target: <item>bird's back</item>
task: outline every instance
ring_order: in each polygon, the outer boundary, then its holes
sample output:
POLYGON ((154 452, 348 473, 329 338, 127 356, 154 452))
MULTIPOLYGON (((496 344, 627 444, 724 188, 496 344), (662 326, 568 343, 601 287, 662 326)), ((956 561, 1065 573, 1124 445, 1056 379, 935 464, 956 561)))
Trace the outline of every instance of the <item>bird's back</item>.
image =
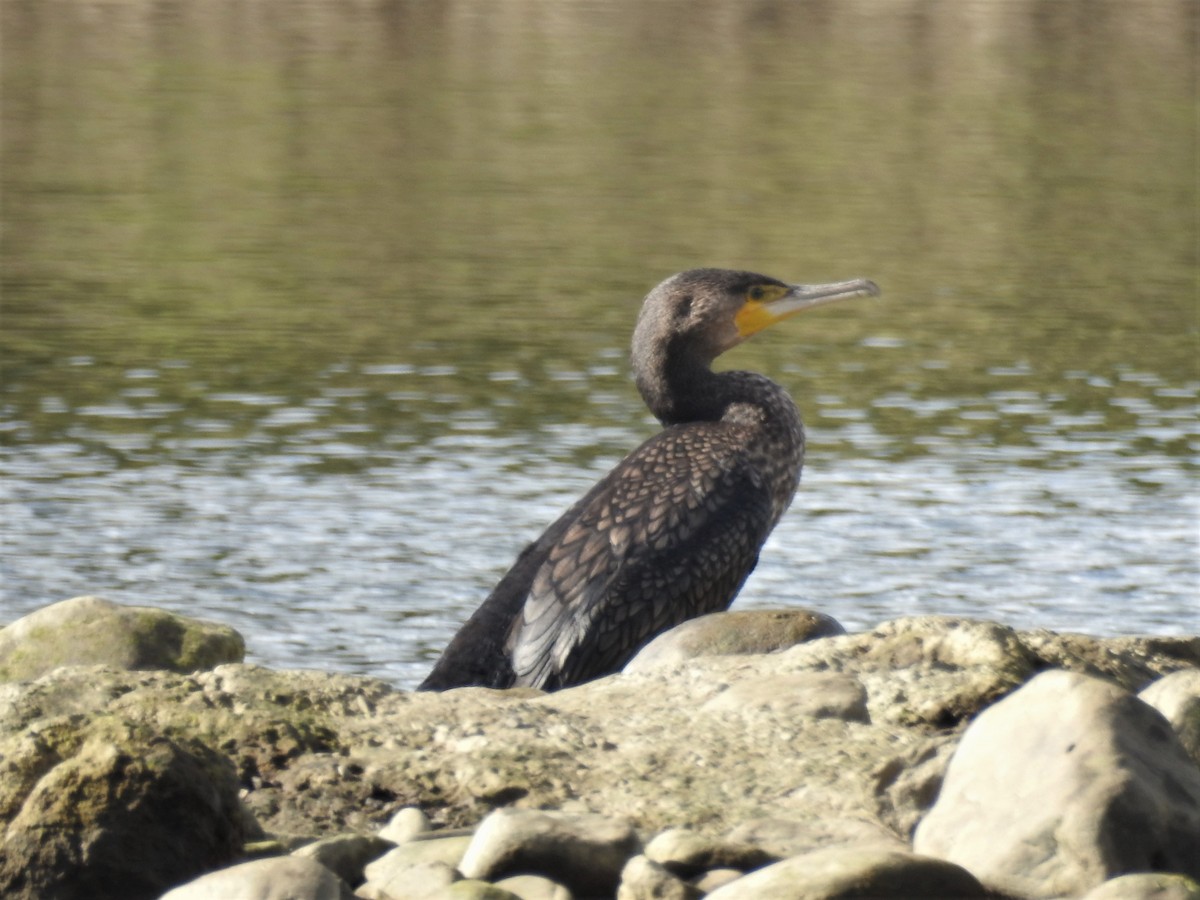
POLYGON ((634 451, 523 552, 489 597, 455 637, 421 688, 439 689, 470 684, 504 687, 522 685, 553 689, 618 671, 650 638, 691 617, 727 608, 757 561, 758 549, 782 511, 761 468, 745 425, 701 421, 668 427, 634 451))

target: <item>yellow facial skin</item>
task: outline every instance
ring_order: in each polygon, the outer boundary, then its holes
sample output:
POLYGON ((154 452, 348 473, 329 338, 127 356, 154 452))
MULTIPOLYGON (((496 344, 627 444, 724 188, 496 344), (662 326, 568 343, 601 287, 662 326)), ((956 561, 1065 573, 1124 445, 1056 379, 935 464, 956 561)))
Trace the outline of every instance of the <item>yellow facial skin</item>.
POLYGON ((873 282, 863 279, 855 279, 850 281, 818 285, 798 285, 783 286, 771 284, 756 285, 748 290, 744 304, 734 317, 734 322, 739 338, 743 340, 776 323, 797 313, 814 307, 841 300, 864 296, 879 296, 879 289, 873 282))
POLYGON ((743 306, 735 315, 735 322, 740 338, 745 339, 777 322, 783 317, 771 309, 769 304, 778 301, 789 293, 789 289, 776 285, 762 285, 751 288, 747 293, 747 298, 743 306))

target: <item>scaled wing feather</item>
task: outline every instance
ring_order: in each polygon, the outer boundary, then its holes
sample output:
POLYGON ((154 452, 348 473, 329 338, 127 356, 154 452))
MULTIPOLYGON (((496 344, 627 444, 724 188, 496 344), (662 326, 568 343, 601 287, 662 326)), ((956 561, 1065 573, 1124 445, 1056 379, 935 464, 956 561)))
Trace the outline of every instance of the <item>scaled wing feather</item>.
POLYGON ((772 525, 768 491, 745 456, 736 426, 714 433, 710 425, 705 434, 705 452, 696 453, 695 432, 686 426, 669 427, 633 453, 572 510, 536 574, 509 639, 517 684, 551 688, 615 671, 649 638, 690 617, 726 608, 757 560, 757 550, 772 525))

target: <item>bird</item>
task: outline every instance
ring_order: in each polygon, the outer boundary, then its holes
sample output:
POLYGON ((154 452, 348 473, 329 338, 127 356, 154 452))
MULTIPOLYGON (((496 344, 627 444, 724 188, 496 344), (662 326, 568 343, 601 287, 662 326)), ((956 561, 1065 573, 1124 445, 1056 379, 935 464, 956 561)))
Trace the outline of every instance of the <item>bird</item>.
POLYGON ((681 272, 660 283, 644 299, 632 337, 631 360, 635 383, 647 407, 664 427, 629 454, 522 551, 485 600, 456 633, 417 690, 439 691, 460 687, 563 689, 617 672, 651 639, 690 618, 727 609, 756 565, 762 545, 791 502, 798 485, 804 460, 805 434, 798 408, 782 387, 761 374, 744 371, 713 372, 713 360, 751 336, 800 312, 839 300, 880 294, 878 286, 866 279, 812 285, 794 284, 751 272, 702 267, 681 272))

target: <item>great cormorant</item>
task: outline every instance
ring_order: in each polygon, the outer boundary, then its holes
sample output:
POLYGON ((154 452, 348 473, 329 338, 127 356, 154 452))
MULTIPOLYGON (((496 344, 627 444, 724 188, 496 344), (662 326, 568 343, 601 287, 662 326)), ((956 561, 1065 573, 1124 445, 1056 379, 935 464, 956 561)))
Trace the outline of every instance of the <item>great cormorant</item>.
POLYGON ((728 608, 757 562, 761 546, 790 503, 799 480, 804 455, 804 431, 797 408, 782 387, 760 374, 742 371, 712 372, 713 359, 753 334, 800 311, 841 299, 878 294, 878 288, 867 279, 820 285, 795 285, 755 273, 697 268, 666 279, 646 297, 633 335, 631 359, 638 390, 664 428, 626 457, 519 555, 512 567, 454 637, 419 689, 440 690, 463 686, 562 688, 616 672, 654 636, 690 618, 728 608))

